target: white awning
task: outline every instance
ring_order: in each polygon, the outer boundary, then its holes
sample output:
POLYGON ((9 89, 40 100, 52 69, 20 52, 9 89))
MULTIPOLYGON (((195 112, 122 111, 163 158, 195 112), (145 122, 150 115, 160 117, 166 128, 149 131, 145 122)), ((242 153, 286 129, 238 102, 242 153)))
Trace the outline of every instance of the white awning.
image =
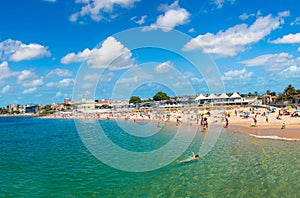
POLYGON ((226 99, 229 98, 227 94, 226 93, 222 93, 218 98, 222 99, 226 99))
POLYGON ((202 94, 198 95, 200 96, 197 96, 195 100, 197 101, 200 100, 204 100, 208 98, 202 94))
POLYGON ((218 97, 214 94, 210 94, 207 99, 217 99, 218 97))
POLYGON ((234 92, 232 96, 229 97, 231 98, 241 98, 241 96, 236 92, 234 92))

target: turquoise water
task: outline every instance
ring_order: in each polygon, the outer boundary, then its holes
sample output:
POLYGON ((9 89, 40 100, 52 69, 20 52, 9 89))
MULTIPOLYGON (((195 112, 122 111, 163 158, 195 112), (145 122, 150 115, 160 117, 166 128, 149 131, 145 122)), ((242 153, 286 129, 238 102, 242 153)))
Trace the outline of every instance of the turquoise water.
MULTIPOLYGON (((0 197, 7 197, 300 197, 300 142, 294 142, 258 139, 242 134, 223 131, 220 137, 210 153, 197 162, 179 165, 178 160, 184 159, 193 151, 198 150, 204 134, 200 132, 196 135, 195 140, 184 154, 177 160, 165 167, 154 171, 139 173, 126 172, 114 169, 102 163, 89 153, 81 141, 72 120, 57 120, 32 118, 0 118, 0 197)), ((115 143, 119 143, 123 148, 139 151, 145 151, 157 148, 168 142, 174 135, 174 131, 166 128, 160 133, 153 136, 147 142, 142 138, 134 138, 119 129, 114 121, 100 121, 101 125, 106 128, 107 134, 115 143)), ((135 126, 131 123, 123 123, 129 127, 135 126)))

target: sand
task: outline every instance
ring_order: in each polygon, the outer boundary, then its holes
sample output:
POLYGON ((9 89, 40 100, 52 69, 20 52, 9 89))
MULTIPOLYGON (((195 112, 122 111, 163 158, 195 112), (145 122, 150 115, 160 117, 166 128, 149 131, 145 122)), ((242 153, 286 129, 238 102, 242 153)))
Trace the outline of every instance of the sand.
MULTIPOLYGON (((249 108, 240 108, 236 107, 225 111, 231 115, 227 116, 229 123, 227 130, 234 132, 245 133, 259 138, 263 137, 265 138, 269 137, 273 139, 278 139, 291 138, 295 140, 300 140, 300 117, 291 117, 291 115, 281 115, 279 120, 277 117, 279 113, 279 109, 272 113, 269 113, 265 108, 251 109, 251 113, 246 119, 243 115, 245 110, 249 111, 249 108), (255 114, 257 118, 257 122, 255 126, 254 120, 255 114), (268 116, 268 123, 266 120, 265 112, 268 116), (281 129, 284 122, 285 128, 281 129), (237 114, 234 114, 236 110, 237 114)), ((119 119, 135 121, 155 121, 158 125, 168 122, 177 123, 177 119, 179 119, 181 124, 200 125, 200 114, 203 114, 208 120, 209 125, 216 124, 220 124, 225 126, 225 115, 224 110, 214 110, 194 107, 192 108, 170 109, 169 110, 161 109, 149 109, 140 111, 138 110, 128 110, 121 112, 120 111, 97 114, 85 114, 61 115, 59 114, 46 116, 46 118, 56 118, 79 119, 119 119), (205 114, 209 111, 210 115, 205 114)), ((291 112, 294 112, 292 108, 291 112)))

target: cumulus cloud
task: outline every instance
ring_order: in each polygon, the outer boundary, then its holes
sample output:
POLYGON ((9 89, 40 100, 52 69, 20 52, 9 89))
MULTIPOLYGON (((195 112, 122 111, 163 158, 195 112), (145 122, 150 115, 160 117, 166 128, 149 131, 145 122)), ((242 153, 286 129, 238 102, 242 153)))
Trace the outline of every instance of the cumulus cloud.
POLYGON ((213 0, 213 2, 216 6, 218 9, 222 8, 224 4, 228 2, 232 4, 234 4, 235 0, 213 0))
POLYGON ((109 66, 109 70, 120 70, 129 68, 134 66, 134 59, 132 58, 132 54, 130 50, 124 46, 121 42, 117 41, 114 37, 108 37, 102 44, 101 48, 95 48, 91 50, 90 49, 86 49, 81 52, 76 53, 70 53, 65 56, 61 59, 61 64, 69 64, 75 62, 80 62, 85 60, 92 68, 99 69, 103 69, 109 66))
POLYGON ((236 80, 248 80, 253 76, 253 72, 249 72, 245 69, 247 68, 243 68, 242 70, 231 70, 227 72, 225 72, 223 76, 220 78, 225 81, 236 80))
POLYGON ((110 72, 102 74, 101 73, 101 77, 100 74, 88 74, 83 77, 84 82, 85 81, 98 82, 98 80, 102 82, 108 82, 112 81, 115 76, 114 73, 110 72))
POLYGON ((280 76, 284 77, 285 78, 290 78, 295 77, 299 78, 300 76, 300 66, 294 65, 291 66, 285 69, 280 72, 280 76))
POLYGON ((72 78, 65 78, 57 82, 51 82, 46 84, 47 87, 51 87, 64 88, 70 87, 74 85, 75 80, 72 78))
POLYGON ((74 13, 69 17, 70 21, 75 22, 85 18, 88 17, 95 21, 99 21, 103 19, 105 15, 110 14, 111 14, 110 18, 112 18, 115 16, 114 12, 116 7, 127 8, 133 7, 134 3, 140 1, 138 0, 77 0, 74 2, 78 3, 83 4, 80 11, 78 11, 74 13))
POLYGON ((2 94, 4 94, 10 91, 11 88, 10 85, 7 85, 3 87, 1 91, 2 94))
POLYGON ((270 41, 271 43, 276 44, 287 44, 300 43, 300 33, 295 33, 297 34, 291 34, 285 35, 281 38, 275 39, 277 40, 270 41))
POLYGON ((43 77, 41 77, 36 74, 33 71, 29 70, 24 70, 20 72, 19 72, 17 76, 17 80, 16 82, 17 84, 21 84, 24 87, 33 87, 42 86, 43 84, 43 77))
POLYGON ((239 62, 245 65, 250 67, 253 66, 262 66, 266 68, 267 70, 272 71, 276 71, 281 69, 287 66, 291 66, 291 65, 295 64, 295 60, 294 60, 292 55, 282 52, 284 53, 272 54, 267 54, 255 57, 256 58, 246 60, 239 62))
POLYGON ((201 79, 196 77, 192 77, 191 80, 193 83, 200 83, 204 82, 204 80, 202 77, 201 79))
POLYGON ((59 97, 63 96, 62 92, 60 91, 56 93, 55 98, 59 98, 59 97))
POLYGON ((168 61, 164 62, 156 66, 154 70, 158 73, 166 73, 170 71, 174 66, 172 62, 171 61, 168 61))
POLYGON ((163 14, 159 16, 158 17, 155 23, 152 24, 148 27, 143 28, 144 31, 155 30, 160 28, 161 29, 166 32, 170 31, 176 27, 177 26, 185 24, 189 22, 190 13, 185 9, 184 8, 180 8, 178 4, 178 0, 169 6, 164 6, 163 8, 164 14, 163 14))
POLYGON ((11 71, 9 67, 7 62, 5 61, 1 63, 0 66, 0 84, 4 82, 4 80, 11 77, 16 75, 16 73, 11 71))
POLYGON ((279 28, 284 22, 283 17, 287 16, 290 12, 284 12, 277 14, 279 15, 273 18, 271 14, 264 17, 258 17, 253 24, 249 26, 246 24, 240 24, 232 27, 224 31, 220 31, 216 34, 211 33, 207 33, 203 35, 199 35, 195 38, 191 39, 183 48, 184 51, 196 50, 198 49, 202 51, 203 53, 219 55, 220 56, 234 56, 238 53, 244 51, 253 44, 258 42, 264 38, 268 35, 274 30, 279 28))
POLYGON ((36 87, 33 87, 26 89, 21 93, 25 94, 29 94, 34 92, 38 89, 36 87))
POLYGON ((48 56, 50 56, 50 51, 48 51, 48 48, 42 45, 34 43, 27 44, 23 44, 21 41, 9 39, 0 43, 0 58, 3 59, 8 59, 12 61, 17 62, 25 60, 29 60, 41 58, 48 56))
POLYGON ((296 21, 291 22, 290 25, 292 26, 296 25, 300 25, 300 17, 298 17, 294 20, 296 21))
POLYGON ((145 22, 146 17, 147 19, 147 15, 143 15, 140 19, 137 19, 137 16, 131 18, 131 20, 140 25, 144 24, 145 22))
POLYGON ((258 17, 262 15, 260 10, 258 11, 256 12, 258 13, 253 13, 249 14, 245 13, 242 14, 238 17, 242 20, 246 20, 251 17, 258 17))
POLYGON ((72 76, 72 72, 70 70, 57 68, 53 70, 52 70, 45 76, 46 78, 59 77, 67 77, 72 76))

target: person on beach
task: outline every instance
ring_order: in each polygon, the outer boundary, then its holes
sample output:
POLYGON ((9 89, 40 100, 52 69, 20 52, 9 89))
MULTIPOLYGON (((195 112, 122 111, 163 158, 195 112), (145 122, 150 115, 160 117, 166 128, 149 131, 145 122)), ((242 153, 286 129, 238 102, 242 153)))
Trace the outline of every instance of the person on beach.
POLYGON ((257 124, 257 113, 253 119, 254 121, 254 126, 258 125, 257 124))
POLYGON ((224 128, 228 128, 229 122, 227 117, 225 117, 225 121, 226 123, 224 127, 224 128))
POLYGON ((282 129, 283 129, 287 126, 285 126, 285 122, 283 122, 281 128, 282 129))
POLYGON ((176 126, 179 126, 180 125, 180 121, 178 116, 176 120, 176 126))
POLYGON ((202 125, 203 123, 202 127, 203 125, 203 130, 204 130, 208 129, 208 122, 206 116, 203 120, 202 125))
POLYGON ((192 156, 188 157, 187 159, 180 161, 180 163, 184 163, 194 161, 199 159, 199 155, 198 155, 193 152, 192 151, 192 156))

